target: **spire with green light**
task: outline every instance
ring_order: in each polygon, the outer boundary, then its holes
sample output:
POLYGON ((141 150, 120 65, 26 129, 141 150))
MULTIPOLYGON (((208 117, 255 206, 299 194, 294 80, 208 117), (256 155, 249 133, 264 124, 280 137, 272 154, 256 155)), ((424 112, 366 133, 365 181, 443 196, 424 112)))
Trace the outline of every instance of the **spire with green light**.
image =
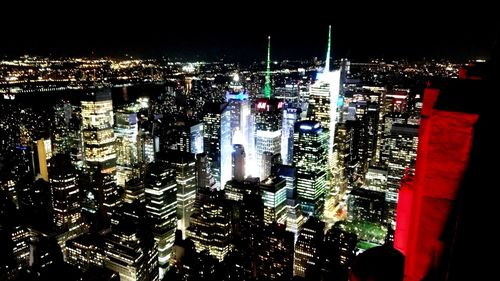
POLYGON ((270 63, 270 42, 271 38, 272 37, 268 36, 268 40, 267 57, 266 74, 265 78, 264 95, 265 98, 271 98, 271 82, 270 63))
POLYGON ((326 73, 330 71, 330 59, 331 41, 331 25, 329 25, 328 41, 326 57, 325 64, 324 73, 326 73))

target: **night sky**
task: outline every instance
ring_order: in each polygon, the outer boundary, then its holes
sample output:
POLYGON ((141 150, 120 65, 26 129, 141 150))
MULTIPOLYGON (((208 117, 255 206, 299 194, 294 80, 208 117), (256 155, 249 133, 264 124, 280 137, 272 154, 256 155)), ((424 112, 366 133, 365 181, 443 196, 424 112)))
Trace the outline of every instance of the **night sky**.
MULTIPOLYGON (((276 59, 323 58, 326 46, 328 24, 332 24, 333 36, 333 58, 346 57, 353 59, 363 59, 375 57, 420 59, 425 58, 448 58, 462 60, 473 58, 488 58, 499 34, 499 22, 489 8, 482 6, 462 9, 462 13, 454 13, 426 5, 417 6, 407 5, 398 10, 393 10, 380 6, 369 7, 363 11, 356 10, 355 5, 348 7, 339 7, 333 11, 319 7, 285 6, 266 9, 255 2, 240 2, 236 7, 200 6, 194 2, 183 5, 152 5, 105 7, 88 4, 75 7, 46 6, 23 8, 4 9, 0 21, 2 29, 0 55, 13 56, 26 54, 62 56, 88 55, 122 57, 127 54, 140 57, 160 57, 192 59, 216 59, 221 58, 240 61, 253 61, 265 59, 266 35, 272 35, 272 57, 276 59)), ((322 1, 316 1, 314 5, 319 5, 322 1)))

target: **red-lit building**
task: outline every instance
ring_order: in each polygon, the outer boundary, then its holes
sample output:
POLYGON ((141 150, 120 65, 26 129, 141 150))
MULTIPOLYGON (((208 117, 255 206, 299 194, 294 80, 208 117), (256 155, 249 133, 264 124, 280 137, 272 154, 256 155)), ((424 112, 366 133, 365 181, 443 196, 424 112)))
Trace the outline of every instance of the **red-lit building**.
MULTIPOLYGON (((459 252, 480 241, 470 241, 472 231, 479 231, 479 227, 475 230, 464 228, 465 219, 470 218, 471 207, 466 205, 477 206, 478 193, 487 196, 478 185, 477 163, 478 145, 478 120, 485 108, 479 101, 477 94, 487 94, 489 90, 488 81, 483 81, 475 79, 461 79, 433 83, 425 90, 419 134, 416 172, 414 176, 405 177, 402 182, 398 201, 396 230, 394 244, 396 248, 405 254, 405 280, 460 280, 459 272, 467 271, 467 267, 458 268, 464 262, 464 252, 459 252)), ((478 258, 475 251, 466 258, 471 259, 478 258)))

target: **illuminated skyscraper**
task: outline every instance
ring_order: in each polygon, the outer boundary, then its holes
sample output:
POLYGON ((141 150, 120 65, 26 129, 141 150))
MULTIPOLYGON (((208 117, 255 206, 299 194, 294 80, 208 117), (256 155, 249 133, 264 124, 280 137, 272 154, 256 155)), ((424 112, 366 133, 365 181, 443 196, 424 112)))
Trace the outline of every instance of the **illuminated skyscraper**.
POLYGON ((69 153, 72 147, 71 146, 72 141, 71 140, 70 124, 72 111, 71 104, 68 102, 62 101, 64 102, 59 103, 54 106, 54 125, 52 133, 52 140, 54 152, 60 154, 69 153))
POLYGON ((133 232, 114 232, 106 236, 104 246, 104 253, 107 258, 104 261, 104 266, 120 274, 120 280, 135 281, 145 281, 150 280, 148 274, 148 256, 146 251, 141 246, 140 238, 133 232))
POLYGON ((294 144, 294 165, 297 169, 297 192, 299 201, 304 214, 321 217, 323 213, 326 182, 327 155, 328 143, 328 130, 324 130, 319 122, 311 121, 303 121, 295 123, 294 144))
POLYGON ((224 104, 212 104, 208 106, 208 111, 203 118, 204 126, 204 149, 211 164, 212 173, 215 179, 217 188, 220 188, 224 186, 221 179, 221 172, 222 160, 221 155, 223 150, 224 150, 224 174, 226 182, 230 178, 231 168, 231 156, 230 123, 230 111, 226 110, 227 104, 223 103, 224 104), (222 122, 224 122, 224 129, 222 129, 222 122), (225 149, 221 148, 223 144, 225 149), (224 134, 220 134, 223 130, 224 134), (229 156, 229 160, 228 162, 227 156, 229 156), (229 172, 225 171, 229 168, 229 172))
POLYGON ((175 177, 177 184, 177 216, 178 220, 177 224, 177 228, 182 231, 184 238, 186 234, 186 230, 189 225, 191 214, 193 213, 196 196, 196 171, 195 167, 196 165, 194 157, 192 153, 172 150, 170 150, 164 153, 159 153, 159 161, 167 164, 167 166, 175 171, 175 177))
POLYGON ((324 70, 322 73, 318 73, 317 81, 311 85, 309 96, 309 114, 312 120, 320 122, 323 128, 328 129, 329 134, 328 145, 328 167, 330 170, 334 168, 334 158, 333 154, 334 150, 334 140, 335 128, 338 116, 337 111, 340 89, 340 76, 341 72, 338 70, 330 71, 330 59, 331 37, 331 25, 329 31, 328 43, 324 70))
POLYGON ((152 163, 148 166, 145 183, 146 207, 147 215, 151 218, 153 225, 153 234, 158 247, 158 262, 160 270, 160 280, 169 268, 169 261, 175 236, 175 232, 177 224, 177 184, 174 170, 167 168, 164 164, 158 163, 152 163))
POLYGON ((259 169, 257 175, 263 179, 267 177, 264 167, 264 153, 267 152, 273 156, 281 153, 281 129, 282 123, 281 121, 282 115, 281 111, 283 106, 283 102, 273 99, 258 99, 256 102, 256 135, 255 139, 256 155, 256 162, 259 169))
POLYGON ((293 274, 293 259, 294 237, 293 233, 286 231, 285 226, 274 224, 266 227, 263 232, 263 239, 258 240, 257 259, 257 275, 259 279, 266 280, 290 280, 293 274))
POLYGON ((306 277, 306 272, 309 267, 314 266, 318 263, 318 254, 323 240, 325 223, 311 216, 304 224, 296 243, 295 244, 295 251, 293 269, 293 275, 296 276, 306 277))
POLYGON ((388 155, 387 186, 386 190, 387 212, 387 223, 389 223, 393 230, 395 227, 395 213, 397 205, 399 188, 403 175, 408 172, 411 174, 414 170, 417 156, 418 138, 418 126, 414 125, 407 125, 393 124, 391 128, 391 136, 386 140, 387 144, 386 148, 389 149, 388 155))
POLYGON ((227 106, 221 114, 220 127, 220 178, 221 188, 225 185, 227 181, 231 180, 232 176, 232 159, 231 122, 231 112, 227 106))
POLYGON ((114 124, 113 111, 113 107, 110 90, 100 90, 88 93, 81 102, 82 130, 83 137, 84 157, 85 168, 91 172, 100 171, 106 174, 113 174, 116 169, 115 137, 113 128, 114 124))
POLYGON ((115 116, 116 118, 116 125, 114 130, 116 138, 116 153, 117 157, 116 161, 117 167, 117 185, 122 186, 130 179, 138 175, 138 171, 134 167, 138 162, 138 131, 137 114, 126 110, 121 110, 116 112, 115 116))
POLYGON ((281 178, 285 179, 286 183, 287 211, 286 226, 286 230, 294 233, 296 239, 304 221, 304 217, 301 210, 299 202, 297 198, 297 170, 294 166, 280 165, 276 165, 274 174, 281 178))
MULTIPOLYGON (((226 101, 228 104, 228 109, 230 112, 231 142, 232 146, 238 144, 243 146, 245 150, 247 163, 253 163, 254 155, 254 147, 255 143, 254 138, 254 124, 253 117, 251 113, 251 107, 248 93, 243 87, 239 81, 239 75, 235 74, 232 81, 229 86, 229 91, 226 92, 226 101)), ((246 166, 245 175, 249 175, 251 164, 246 166)))
POLYGON ((283 123, 282 136, 281 153, 283 161, 283 164, 291 165, 293 161, 293 144, 294 124, 299 120, 301 111, 300 108, 288 107, 283 110, 283 123))
POLYGON ((77 228, 81 227, 83 223, 81 214, 80 195, 80 190, 78 186, 76 174, 70 162, 69 156, 66 160, 65 155, 59 155, 53 156, 50 177, 52 203, 52 207, 54 214, 54 221, 57 227, 66 231, 73 231, 77 228))
POLYGON ((233 145, 232 159, 233 179, 234 179, 238 181, 243 181, 245 177, 245 156, 246 158, 244 146, 236 143, 235 145, 233 145))
POLYGON ((215 180, 211 172, 210 165, 208 157, 206 153, 201 153, 203 154, 198 154, 195 156, 196 160, 196 165, 197 187, 202 188, 207 188, 211 190, 215 189, 216 188, 215 184, 215 180))
POLYGON ((213 191, 206 189, 199 189, 197 196, 197 209, 191 217, 191 223, 187 231, 187 236, 192 239, 198 252, 206 250, 220 261, 222 261, 232 247, 231 243, 232 237, 231 211, 229 207, 225 202, 224 191, 213 191))
POLYGON ((286 183, 285 179, 274 177, 269 177, 260 183, 259 187, 262 198, 264 205, 264 222, 267 226, 273 223, 286 224, 287 211, 286 190, 286 183))

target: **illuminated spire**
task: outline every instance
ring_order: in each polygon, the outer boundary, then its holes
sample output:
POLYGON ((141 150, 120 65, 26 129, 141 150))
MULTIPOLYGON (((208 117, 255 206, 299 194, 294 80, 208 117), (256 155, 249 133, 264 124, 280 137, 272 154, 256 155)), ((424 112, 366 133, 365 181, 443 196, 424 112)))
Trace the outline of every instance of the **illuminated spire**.
POLYGON ((326 73, 330 71, 330 58, 331 40, 331 25, 329 25, 328 41, 326 57, 325 64, 324 73, 326 73))
POLYGON ((271 96, 271 83, 270 64, 270 42, 271 38, 272 37, 268 36, 268 42, 267 55, 267 59, 266 74, 265 78, 264 97, 266 98, 270 98, 271 96))

